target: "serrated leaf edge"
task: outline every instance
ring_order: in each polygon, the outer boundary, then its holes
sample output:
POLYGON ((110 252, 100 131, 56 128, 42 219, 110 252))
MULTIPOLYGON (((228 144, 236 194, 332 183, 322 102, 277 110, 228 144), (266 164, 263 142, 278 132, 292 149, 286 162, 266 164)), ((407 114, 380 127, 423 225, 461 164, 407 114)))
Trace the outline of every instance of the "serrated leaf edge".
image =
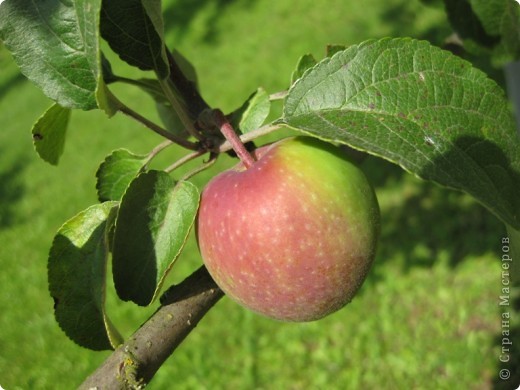
MULTIPOLYGON (((108 316, 105 309, 106 293, 106 283, 107 261, 105 261, 104 268, 104 277, 105 281, 103 284, 101 303, 102 304, 101 311, 107 337, 113 349, 120 345, 123 339, 120 333, 108 316)), ((61 225, 54 236, 49 253, 49 261, 50 259, 50 255, 56 238, 60 233, 71 221, 85 214, 92 209, 99 206, 101 204, 94 204, 79 212, 70 218, 61 225)), ((78 345, 91 349, 87 346, 80 344, 69 334, 69 330, 64 328, 60 322, 56 320, 59 327, 69 339, 78 345)), ((112 201, 110 202, 105 202, 102 204, 108 204, 112 203, 112 209, 108 212, 106 223, 113 212, 114 208, 120 203, 112 201)), ((107 247, 107 259, 108 261, 108 242, 106 236, 107 232, 105 232, 105 244, 107 247)), ((52 297, 51 284, 49 280, 48 289, 52 297)), ((48 260, 47 268, 47 272, 49 272, 49 262, 48 260)))

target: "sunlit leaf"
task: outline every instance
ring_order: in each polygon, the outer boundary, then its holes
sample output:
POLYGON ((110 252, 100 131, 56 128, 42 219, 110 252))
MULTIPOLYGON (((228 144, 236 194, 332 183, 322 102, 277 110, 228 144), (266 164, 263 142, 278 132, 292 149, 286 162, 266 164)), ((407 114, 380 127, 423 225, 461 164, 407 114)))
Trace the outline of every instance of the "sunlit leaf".
POLYGON ((232 125, 242 133, 246 133, 255 129, 262 125, 269 114, 270 110, 270 104, 269 96, 263 88, 258 88, 258 90, 251 94, 244 104, 237 110, 233 114, 231 120, 232 125))
POLYGON ((297 79, 301 78, 305 71, 311 68, 316 65, 317 61, 316 60, 312 54, 306 54, 299 58, 296 68, 293 72, 291 76, 291 86, 297 79))
POLYGON ((516 228, 520 229, 520 142, 504 91, 483 73, 461 59, 426 42, 407 39, 384 39, 369 41, 352 47, 320 62, 293 85, 286 98, 284 121, 292 127, 326 140, 343 143, 394 162, 419 177, 469 193, 505 222, 516 228))
POLYGON ((107 156, 99 168, 96 174, 97 182, 96 186, 98 194, 98 199, 103 202, 109 200, 120 200, 130 183, 139 173, 147 161, 147 155, 136 155, 125 149, 118 149, 107 156))

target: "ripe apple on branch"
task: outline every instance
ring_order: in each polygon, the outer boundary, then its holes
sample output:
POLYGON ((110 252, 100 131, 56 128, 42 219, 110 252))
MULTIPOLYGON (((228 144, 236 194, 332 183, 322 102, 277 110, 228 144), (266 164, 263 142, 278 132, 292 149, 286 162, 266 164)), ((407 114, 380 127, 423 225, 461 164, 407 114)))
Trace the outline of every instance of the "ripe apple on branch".
POLYGON ((226 294, 246 307, 275 319, 294 321, 307 321, 319 319, 341 308, 351 300, 365 279, 374 258, 379 225, 379 211, 375 195, 365 175, 339 148, 310 137, 300 137, 285 139, 259 149, 251 157, 233 133, 228 134, 243 161, 233 168, 218 175, 203 190, 197 223, 197 236, 203 260, 211 275, 226 294))
MULTIPOLYGON (((166 46, 161 1, 44 1, 0 1, 0 38, 23 72, 53 103, 31 129, 36 150, 43 160, 56 165, 63 151, 71 110, 103 110, 109 117, 122 112, 163 139, 153 150, 142 156, 120 148, 106 157, 96 173, 98 202, 71 218, 58 230, 51 247, 48 264, 48 278, 56 320, 67 335, 79 345, 94 350, 115 349, 102 366, 84 382, 83 388, 141 388, 213 305, 225 294, 249 309, 275 319, 290 321, 317 320, 345 306, 356 295, 373 262, 381 224, 376 196, 364 173, 336 144, 388 160, 420 178, 470 194, 505 224, 513 252, 520 253, 520 141, 504 90, 486 74, 468 62, 425 41, 408 38, 371 39, 349 47, 330 45, 322 61, 308 54, 301 57, 285 90, 270 95, 260 88, 228 116, 208 106, 197 87, 194 69, 184 57, 166 46), (120 299, 145 307, 161 297, 158 311, 130 337, 123 339, 105 313, 106 275, 110 258, 115 291, 120 299), (163 286, 194 225, 204 265, 185 280, 163 292, 163 286), (162 126, 120 100, 112 89, 113 82, 135 86, 154 100, 162 126), (233 149, 242 162, 212 179, 201 194, 191 178, 214 162, 220 153, 233 149), (243 144, 284 127, 306 135, 283 139, 249 153, 243 144), (189 151, 163 169, 150 169, 150 161, 172 144, 189 151), (107 51, 116 60, 154 77, 129 78, 113 74, 107 51), (177 167, 206 155, 211 158, 183 176, 177 174, 177 167), (282 116, 266 124, 272 100, 282 102, 282 116)), ((508 39, 518 36, 517 23, 507 23, 473 35, 475 46, 480 38, 496 61, 519 58, 520 46, 508 39)), ((490 8, 480 4, 467 25, 474 26, 477 18, 495 8, 482 30, 500 21, 520 21, 520 11, 505 0, 490 8)), ((520 269, 511 267, 511 285, 520 283, 520 269)), ((449 15, 466 18, 459 8, 446 8, 449 15)))

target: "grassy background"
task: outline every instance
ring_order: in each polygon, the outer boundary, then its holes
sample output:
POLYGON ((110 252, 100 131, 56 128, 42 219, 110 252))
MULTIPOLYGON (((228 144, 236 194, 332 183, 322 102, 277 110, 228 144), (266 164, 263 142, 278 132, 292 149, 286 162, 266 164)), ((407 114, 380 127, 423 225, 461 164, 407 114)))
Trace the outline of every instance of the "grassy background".
MULTIPOLYGON (((366 388, 395 389, 513 389, 515 385, 498 380, 500 322, 498 300, 500 292, 500 239, 506 234, 501 224, 469 197, 421 181, 374 157, 362 164, 377 190, 382 213, 383 227, 378 257, 369 277, 356 299, 345 309, 316 323, 288 324, 268 320, 244 310, 224 297, 156 375, 150 389, 347 389, 366 388)), ((65 153, 58 167, 52 167, 39 160, 32 149, 29 128, 50 101, 20 75, 5 49, 0 49, 0 313, 0 385, 7 389, 73 389, 109 354, 86 351, 67 339, 53 318, 52 301, 47 291, 46 258, 53 235, 64 221, 96 201, 94 174, 100 161, 112 150, 123 146, 143 154, 161 141, 122 115, 109 120, 101 112, 75 112, 72 116, 65 153)), ((310 52, 321 58, 327 43, 354 44, 366 39, 387 36, 412 36, 440 44, 450 32, 442 10, 423 6, 419 1, 288 1, 172 0, 164 2, 168 44, 184 53, 197 67, 201 91, 210 104, 228 110, 235 108, 260 85, 272 93, 286 88, 292 70, 300 55, 310 52)), ((108 296, 108 312, 127 337, 155 308, 139 309, 108 296)), ((201 263, 193 238, 172 273, 171 281, 181 280, 201 263)), ((117 96, 154 117, 152 102, 138 91, 127 87, 116 87, 117 96)), ((213 173, 232 163, 225 157, 212 172, 196 177, 195 182, 201 187, 213 173)), ((183 152, 173 148, 162 155, 157 164, 167 165, 183 152)), ((119 64, 115 72, 134 77, 135 71, 119 64)))

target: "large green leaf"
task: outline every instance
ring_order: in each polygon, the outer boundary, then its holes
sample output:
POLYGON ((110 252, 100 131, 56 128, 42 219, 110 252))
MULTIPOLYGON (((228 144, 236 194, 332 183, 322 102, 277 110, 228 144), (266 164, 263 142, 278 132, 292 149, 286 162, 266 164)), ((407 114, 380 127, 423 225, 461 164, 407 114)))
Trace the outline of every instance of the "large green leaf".
POLYGON ((57 165, 64 149, 66 132, 70 116, 70 109, 64 108, 58 104, 54 104, 42 115, 34 125, 32 129, 33 142, 38 155, 45 161, 53 165, 57 165))
POLYGON ((115 348, 121 341, 121 337, 109 320, 104 310, 106 265, 108 253, 108 240, 107 233, 111 218, 115 216, 116 201, 95 205, 80 213, 65 223, 59 230, 55 237, 50 251, 48 267, 49 290, 55 302, 55 316, 60 326, 71 339, 81 346, 95 350, 101 350, 115 348))
POLYGON ((113 276, 116 289, 121 299, 130 300, 140 305, 147 305, 153 301, 159 292, 166 275, 183 248, 194 221, 198 208, 199 196, 197 188, 189 182, 184 181, 177 183, 165 172, 152 170, 140 174, 129 186, 122 199, 117 219, 113 247, 113 276))
POLYGON ((123 1, 105 0, 102 5, 100 29, 103 37, 107 40, 111 48, 126 62, 143 70, 154 70, 164 80, 169 74, 169 68, 163 38, 163 25, 160 0, 127 0, 123 1))
POLYGON ((520 143, 504 92, 483 73, 452 54, 434 47, 426 42, 407 39, 384 39, 369 41, 350 48, 322 61, 295 83, 289 91, 284 107, 284 121, 290 126, 323 139, 343 143, 394 162, 415 175, 471 194, 505 222, 520 229, 520 143))
POLYGON ((136 155, 125 149, 114 150, 109 156, 108 155, 98 169, 96 174, 97 182, 96 186, 99 200, 102 201, 112 200, 119 201, 123 195, 131 181, 135 178, 147 162, 147 155, 136 155))
POLYGON ((101 0, 80 0, 70 1, 48 0, 34 1, 28 0, 5 1, 0 6, 0 38, 11 52, 15 60, 25 75, 42 89, 47 96, 66 108, 93 109, 99 107, 104 109, 111 115, 115 110, 111 97, 107 95, 101 72, 101 55, 99 49, 99 36, 98 29, 101 0))

